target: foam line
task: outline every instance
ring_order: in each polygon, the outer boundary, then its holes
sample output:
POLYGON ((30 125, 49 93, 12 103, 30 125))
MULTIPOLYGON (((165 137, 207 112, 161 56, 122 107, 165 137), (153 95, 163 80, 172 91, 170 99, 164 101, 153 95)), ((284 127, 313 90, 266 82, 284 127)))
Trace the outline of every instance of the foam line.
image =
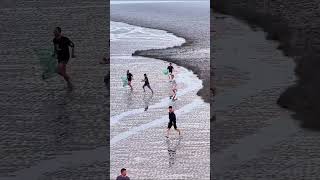
MULTIPOLYGON (((186 70, 188 69, 182 68, 183 72, 177 75, 176 82, 179 84, 185 84, 187 87, 177 92, 177 96, 180 97, 190 92, 201 89, 203 87, 202 85, 202 81, 196 77, 196 75, 191 71, 186 70)), ((110 125, 114 125, 118 123, 124 118, 133 115, 139 114, 144 112, 144 108, 139 108, 141 109, 136 109, 124 112, 118 115, 112 116, 110 119, 110 125)), ((171 101, 166 97, 159 102, 153 105, 149 106, 149 109, 153 109, 165 107, 169 105, 171 101)))
MULTIPOLYGON (((148 123, 141 125, 137 127, 132 128, 129 130, 125 132, 119 134, 113 137, 110 142, 110 145, 113 145, 120 141, 129 137, 133 135, 139 133, 137 132, 143 131, 147 129, 159 126, 167 122, 168 122, 168 115, 167 115, 152 121, 148 123)), ((175 111, 175 113, 177 117, 177 122, 179 122, 179 116, 181 116, 183 114, 189 113, 204 103, 201 99, 197 99, 190 103, 175 111)))

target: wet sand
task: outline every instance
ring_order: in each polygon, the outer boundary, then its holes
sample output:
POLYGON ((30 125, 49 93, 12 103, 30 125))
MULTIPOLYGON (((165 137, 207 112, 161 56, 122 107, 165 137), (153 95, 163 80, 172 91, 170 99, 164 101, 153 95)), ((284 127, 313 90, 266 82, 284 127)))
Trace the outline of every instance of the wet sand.
POLYGON ((110 76, 111 96, 111 116, 110 120, 111 126, 111 177, 116 177, 120 168, 127 168, 130 178, 135 179, 178 179, 194 179, 200 176, 204 179, 209 179, 210 161, 208 157, 210 153, 210 139, 209 104, 204 102, 197 94, 198 90, 202 88, 202 81, 191 71, 174 64, 178 87, 177 101, 173 102, 169 99, 171 83, 168 81, 168 77, 162 74, 162 69, 166 68, 169 63, 158 59, 148 58, 136 56, 131 56, 131 53, 138 49, 163 48, 170 46, 177 46, 185 42, 164 31, 153 30, 127 25, 117 25, 124 28, 111 28, 111 32, 116 33, 111 40, 111 72, 110 76), (165 138, 165 132, 168 121, 167 109, 170 104, 174 107, 177 118, 177 126, 182 132, 181 138, 172 129, 169 139, 165 138), (122 87, 121 76, 125 76, 128 68, 134 76, 133 85, 134 89, 132 93, 128 87, 122 87), (143 78, 143 73, 147 73, 149 78, 150 84, 154 91, 154 96, 146 87, 146 93, 143 92, 141 79, 143 78))
POLYGON ((177 47, 165 49, 160 49, 134 52, 134 55, 160 59, 172 62, 191 70, 196 73, 203 82, 204 87, 197 93, 203 98, 205 102, 212 102, 213 92, 210 88, 210 15, 209 2, 183 2, 181 3, 157 3, 140 5, 142 4, 131 4, 111 5, 111 18, 112 20, 124 22, 145 27, 150 27, 156 29, 162 29, 171 32, 180 37, 185 38, 187 42, 184 45, 177 47))
POLYGON ((295 77, 293 72, 294 62, 277 49, 278 42, 265 40, 265 33, 258 28, 253 29, 242 21, 237 20, 230 16, 218 14, 214 17, 214 24, 213 44, 215 51, 214 60, 216 64, 215 81, 217 85, 217 93, 214 104, 217 120, 211 124, 213 129, 211 145, 213 149, 212 155, 214 160, 212 164, 214 179, 312 179, 318 177, 319 162, 314 160, 319 158, 317 133, 301 129, 298 122, 294 121, 290 115, 294 114, 277 106, 277 99, 286 88, 294 83, 295 77))
POLYGON ((106 135, 108 131, 108 125, 105 119, 109 116, 108 97, 109 92, 103 81, 104 76, 108 73, 105 65, 98 64, 102 57, 108 56, 108 40, 109 32, 107 15, 108 11, 108 5, 106 1, 84 1, 64 0, 59 2, 44 0, 24 1, 18 0, 12 5, 8 5, 1 9, 0 15, 1 27, 0 58, 1 77, 0 95, 1 113, 0 120, 1 124, 0 131, 0 177, 13 177, 11 179, 48 179, 58 175, 60 179, 81 179, 87 177, 91 179, 99 179, 108 177, 107 169, 105 165, 108 161, 106 146, 106 135), (46 82, 41 80, 41 69, 37 57, 32 49, 52 47, 53 28, 60 25, 64 34, 76 44, 76 59, 70 59, 68 70, 75 86, 74 92, 68 92, 65 83, 62 78, 57 76, 46 82), (93 155, 97 147, 102 147, 100 154, 106 154, 98 159, 93 155), (88 151, 80 162, 77 153, 78 151, 88 151), (79 167, 89 167, 93 165, 97 167, 97 171, 79 167), (82 168, 82 172, 70 170, 71 174, 65 170, 82 168))

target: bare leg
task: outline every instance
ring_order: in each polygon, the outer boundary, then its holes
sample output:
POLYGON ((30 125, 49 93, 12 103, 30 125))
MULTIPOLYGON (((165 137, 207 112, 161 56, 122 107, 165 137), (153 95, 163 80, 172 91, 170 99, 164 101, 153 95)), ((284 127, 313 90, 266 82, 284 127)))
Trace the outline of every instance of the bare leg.
POLYGON ((166 135, 167 139, 169 137, 169 133, 170 129, 168 127, 167 132, 167 137, 166 135))
POLYGON ((130 86, 132 92, 133 88, 131 84, 131 82, 128 82, 129 87, 130 86))
POLYGON ((181 133, 179 129, 175 129, 177 132, 178 130, 179 136, 181 133))
POLYGON ((174 92, 172 99, 172 100, 176 100, 176 90, 173 90, 173 94, 174 92))
POLYGON ((149 84, 148 87, 151 91, 153 95, 153 91, 151 87, 150 86, 149 84))
POLYGON ((58 74, 62 76, 68 84, 68 87, 72 89, 72 87, 73 87, 71 82, 70 79, 70 78, 66 72, 66 64, 62 63, 59 63, 58 68, 58 74))
POLYGON ((147 85, 143 85, 143 89, 145 93, 145 86, 147 85))

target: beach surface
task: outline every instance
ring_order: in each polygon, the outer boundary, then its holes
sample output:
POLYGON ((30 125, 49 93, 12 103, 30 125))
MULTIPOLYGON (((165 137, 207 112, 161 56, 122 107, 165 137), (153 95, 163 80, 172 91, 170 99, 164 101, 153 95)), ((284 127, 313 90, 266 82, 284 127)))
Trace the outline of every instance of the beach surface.
POLYGON ((107 166, 109 157, 106 145, 107 144, 108 124, 106 120, 109 116, 108 90, 103 82, 104 76, 108 74, 106 66, 98 63, 104 56, 108 57, 109 21, 107 15, 109 7, 108 2, 96 0, 92 1, 85 1, 63 0, 59 1, 39 0, 29 1, 17 0, 12 1, 1 7, 0 18, 1 23, 0 62, 1 73, 0 100, 1 107, 0 114, 0 179, 46 179, 95 179, 99 180, 108 178, 108 170, 107 166), (69 60, 68 71, 74 83, 75 88, 73 92, 68 92, 64 81, 59 75, 46 81, 41 80, 41 69, 39 60, 33 50, 48 48, 52 49, 53 29, 57 26, 61 26, 63 34, 71 39, 75 44, 76 58, 69 60))
POLYGON ((114 5, 111 1, 111 20, 118 21, 145 27, 166 30, 174 34, 179 37, 182 37, 186 39, 186 43, 181 46, 172 48, 141 51, 136 51, 135 55, 160 59, 172 62, 191 70, 196 73, 203 82, 204 87, 197 93, 204 99, 205 102, 211 102, 213 95, 210 89, 210 16, 209 1, 188 1, 164 3, 157 3, 157 1, 153 1, 153 3, 119 4, 116 0, 114 5))
POLYGON ((214 179, 313 179, 319 176, 319 161, 315 160, 319 158, 318 133, 300 128, 300 123, 291 118, 293 113, 281 108, 277 104, 277 99, 286 88, 295 82, 295 76, 293 72, 295 65, 293 61, 277 49, 279 43, 265 39, 265 33, 259 28, 245 24, 245 23, 227 15, 216 14, 212 16, 214 29, 213 37, 214 59, 216 63, 215 80, 217 87, 217 93, 214 104, 217 120, 210 126, 213 130, 211 141, 213 162, 211 164, 214 179))
POLYGON ((200 176, 204 179, 209 179, 210 171, 210 159, 208 158, 210 154, 210 105, 204 102, 197 93, 203 86, 202 81, 191 71, 183 67, 174 64, 176 80, 178 87, 177 96, 178 100, 174 102, 169 98, 172 85, 167 76, 161 72, 168 66, 168 62, 158 59, 135 56, 131 54, 137 50, 143 50, 155 48, 159 49, 182 45, 186 40, 165 31, 140 27, 118 22, 111 22, 111 54, 110 65, 111 69, 110 74, 110 108, 111 112, 110 123, 110 148, 111 169, 110 173, 111 177, 115 177, 119 174, 119 170, 124 167, 127 169, 129 177, 133 179, 161 179, 165 180, 172 179, 196 179, 200 176), (172 105, 174 109, 177 117, 177 126, 182 131, 182 136, 178 136, 177 132, 171 131, 169 138, 165 138, 168 120, 168 106, 172 105), (133 75, 133 91, 127 86, 123 87, 123 83, 120 77, 126 77, 126 72, 128 68, 133 75), (141 81, 145 72, 148 76, 154 94, 153 95, 147 87, 144 93, 141 81))

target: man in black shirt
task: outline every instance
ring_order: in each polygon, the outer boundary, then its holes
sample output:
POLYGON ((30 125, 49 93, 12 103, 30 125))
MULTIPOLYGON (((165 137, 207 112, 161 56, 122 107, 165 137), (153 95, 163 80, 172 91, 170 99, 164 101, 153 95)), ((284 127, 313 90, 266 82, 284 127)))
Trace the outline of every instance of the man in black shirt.
POLYGON ((71 57, 74 58, 74 43, 68 38, 64 36, 62 36, 60 27, 56 27, 54 31, 54 37, 53 41, 54 47, 54 52, 53 56, 56 56, 57 54, 58 64, 58 73, 62 76, 63 76, 66 81, 68 84, 69 89, 72 89, 73 87, 72 82, 71 84, 70 77, 67 75, 66 70, 66 66, 69 60, 70 56, 69 50, 69 46, 72 48, 71 57))
POLYGON ((144 86, 143 84, 143 89, 145 93, 145 86, 147 86, 151 91, 153 95, 153 91, 151 87, 150 88, 150 84, 148 78, 146 74, 144 74, 144 80, 141 80, 145 82, 144 86))
POLYGON ((128 84, 130 87, 132 91, 133 89, 133 88, 131 84, 132 78, 133 80, 133 76, 129 71, 128 69, 127 72, 127 76, 128 84))
POLYGON ((175 130, 178 131, 178 132, 180 136, 180 131, 177 127, 176 122, 176 117, 174 112, 172 106, 169 106, 169 121, 167 129, 167 136, 165 137, 169 138, 169 132, 173 124, 175 130))
POLYGON ((167 68, 169 72, 169 76, 168 74, 169 78, 169 79, 173 78, 171 77, 173 73, 173 69, 174 69, 172 65, 172 64, 171 62, 167 68))

